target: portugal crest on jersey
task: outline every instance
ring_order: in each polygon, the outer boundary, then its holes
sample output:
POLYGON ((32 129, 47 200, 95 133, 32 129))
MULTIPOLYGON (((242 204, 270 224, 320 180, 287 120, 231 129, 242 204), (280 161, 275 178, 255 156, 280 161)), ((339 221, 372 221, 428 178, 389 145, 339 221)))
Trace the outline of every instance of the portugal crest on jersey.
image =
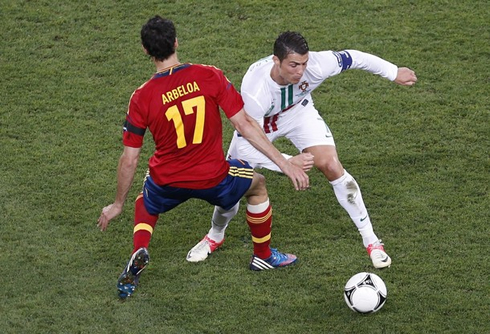
POLYGON ((309 86, 309 84, 306 80, 304 81, 299 85, 299 89, 303 92, 305 92, 309 86))

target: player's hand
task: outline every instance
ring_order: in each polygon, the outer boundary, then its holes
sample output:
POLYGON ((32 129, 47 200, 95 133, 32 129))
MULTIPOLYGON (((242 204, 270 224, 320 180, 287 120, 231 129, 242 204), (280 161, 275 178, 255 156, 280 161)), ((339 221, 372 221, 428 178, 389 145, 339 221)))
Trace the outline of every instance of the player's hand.
POLYGON ((302 153, 290 158, 289 160, 292 164, 297 166, 303 169, 303 171, 308 172, 314 165, 314 156, 310 153, 302 153))
POLYGON ((398 84, 406 86, 410 86, 414 85, 417 81, 417 78, 414 71, 408 68, 404 67, 399 67, 398 70, 397 76, 394 82, 398 84))
POLYGON ((119 215, 122 211, 122 206, 121 206, 114 203, 112 204, 107 206, 103 208, 100 217, 98 218, 98 222, 97 226, 99 227, 101 231, 105 231, 107 228, 111 220, 119 215))
POLYGON ((289 162, 284 166, 282 170, 284 174, 288 176, 291 180, 296 190, 305 190, 309 188, 309 178, 308 176, 303 169, 289 162))

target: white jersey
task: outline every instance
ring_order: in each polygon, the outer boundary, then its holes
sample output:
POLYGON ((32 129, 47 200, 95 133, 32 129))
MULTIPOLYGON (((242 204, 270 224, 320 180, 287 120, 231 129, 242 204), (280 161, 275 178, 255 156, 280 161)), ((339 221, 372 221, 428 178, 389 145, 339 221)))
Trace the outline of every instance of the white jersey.
POLYGON ((393 81, 397 75, 397 66, 376 56, 355 50, 347 50, 339 52, 331 51, 310 52, 307 66, 302 77, 298 83, 282 86, 273 81, 270 74, 273 64, 272 55, 258 61, 250 66, 242 81, 241 92, 245 104, 244 109, 261 124, 264 117, 270 117, 296 105, 306 98, 311 99, 310 93, 328 78, 336 75, 347 69, 362 69, 381 76, 393 81))
MULTIPOLYGON (((300 152, 309 147, 320 145, 335 145, 332 133, 321 116, 315 108, 311 95, 312 91, 328 78, 336 75, 348 69, 362 69, 394 81, 398 71, 397 66, 376 56, 355 50, 347 50, 339 52, 332 51, 310 52, 306 68, 298 84, 280 85, 271 79, 271 70, 274 64, 271 56, 262 59, 251 65, 243 79, 241 87, 241 94, 245 104, 243 109, 261 125, 270 141, 283 137, 288 138, 300 152)), ((280 171, 278 167, 263 154, 257 150, 235 130, 228 152, 227 158, 242 159, 248 161, 253 167, 264 168, 280 171)), ((291 156, 284 154, 286 158, 291 156)))

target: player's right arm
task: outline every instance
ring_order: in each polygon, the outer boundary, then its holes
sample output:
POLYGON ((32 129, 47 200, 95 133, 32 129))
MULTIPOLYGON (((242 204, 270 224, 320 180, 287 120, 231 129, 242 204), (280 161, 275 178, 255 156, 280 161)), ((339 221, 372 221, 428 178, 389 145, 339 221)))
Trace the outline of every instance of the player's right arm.
POLYGON ((142 122, 141 125, 138 121, 140 117, 137 102, 139 94, 137 89, 131 97, 123 129, 123 140, 124 148, 119 160, 117 171, 117 185, 115 198, 113 203, 103 208, 97 224, 102 231, 106 230, 111 220, 116 217, 122 212, 125 201, 131 188, 138 163, 146 127, 142 122))
MULTIPOLYGON (((258 150, 245 139, 235 135, 230 146, 229 155, 235 158, 240 158, 245 160, 255 167, 260 168, 266 168, 273 171, 282 172, 281 168, 265 155, 258 150)), ((270 103, 268 94, 258 94, 258 99, 244 90, 242 94, 247 114, 253 118, 258 123, 260 128, 263 129, 264 118, 266 106, 270 103)), ((307 173, 314 165, 314 156, 310 153, 300 153, 294 156, 283 153, 281 153, 285 159, 289 160, 293 164, 301 168, 307 173)))
POLYGON ((98 220, 98 226, 102 231, 106 230, 111 220, 116 217, 122 212, 125 201, 132 185, 139 159, 141 148, 136 148, 125 146, 122 154, 120 157, 117 172, 117 187, 115 199, 113 203, 105 207, 104 207, 98 220))
POLYGON ((309 179, 307 174, 299 167, 294 165, 281 154, 273 145, 269 140, 258 123, 242 109, 233 116, 229 118, 235 128, 252 146, 265 155, 277 165, 281 170, 285 174, 291 179, 296 190, 306 190, 309 186, 309 179))

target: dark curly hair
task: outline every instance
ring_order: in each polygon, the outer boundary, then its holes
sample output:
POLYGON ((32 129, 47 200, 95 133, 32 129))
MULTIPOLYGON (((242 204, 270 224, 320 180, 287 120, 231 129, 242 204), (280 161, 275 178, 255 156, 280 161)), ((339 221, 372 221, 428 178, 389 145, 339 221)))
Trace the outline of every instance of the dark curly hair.
POLYGON ((143 47, 146 49, 149 55, 157 60, 162 61, 168 58, 175 53, 176 30, 172 21, 161 17, 157 15, 149 20, 146 24, 144 24, 141 30, 141 39, 143 47))

